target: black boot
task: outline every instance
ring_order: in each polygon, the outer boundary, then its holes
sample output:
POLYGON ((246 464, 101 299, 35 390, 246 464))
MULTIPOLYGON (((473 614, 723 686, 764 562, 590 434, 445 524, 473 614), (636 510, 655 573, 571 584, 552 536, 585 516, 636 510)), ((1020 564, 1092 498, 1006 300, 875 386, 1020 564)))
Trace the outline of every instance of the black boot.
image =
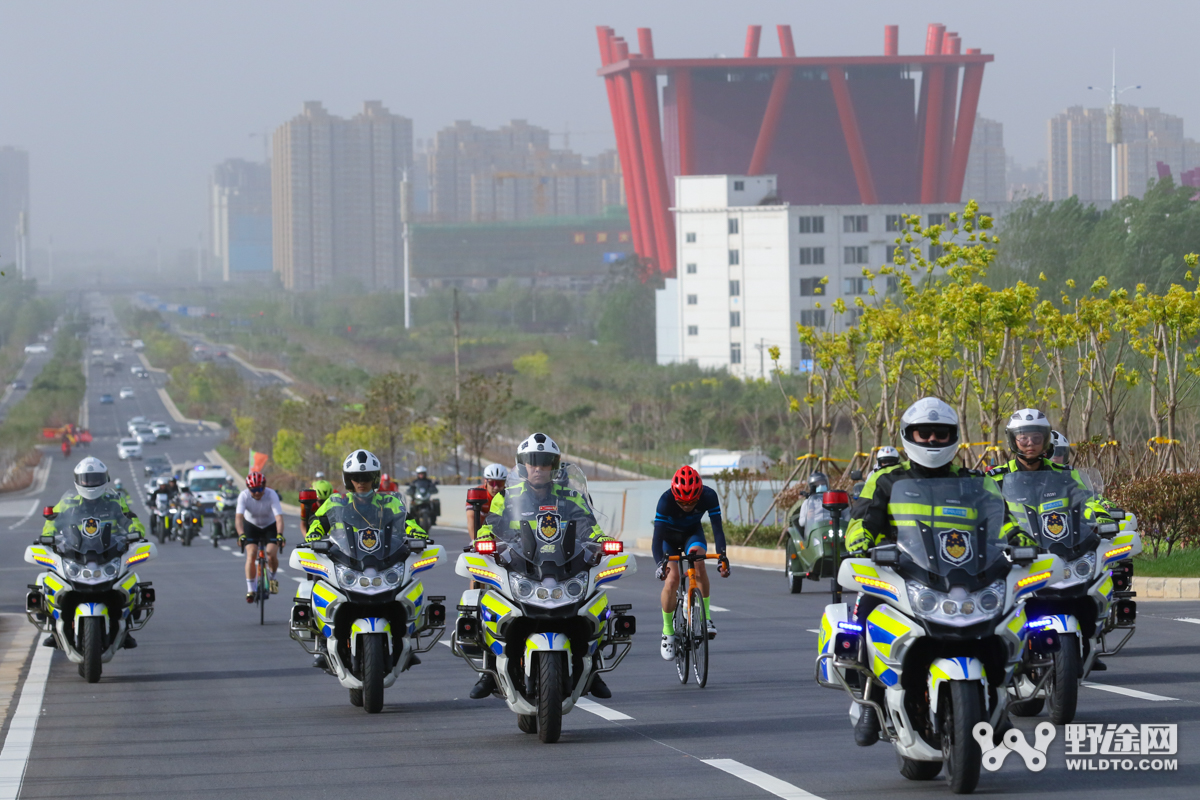
POLYGON ((42 642, 42 646, 54 648, 57 648, 57 643, 55 638, 52 634, 51 636, 49 636, 42 642))
POLYGON ((495 680, 491 674, 483 674, 471 690, 469 694, 471 699, 482 699, 487 697, 494 693, 496 689, 496 685, 495 680))
POLYGON ((592 678, 589 689, 589 693, 593 696, 600 699, 608 699, 612 697, 612 693, 603 680, 599 673, 595 673, 592 678))
POLYGON ((122 645, 123 649, 134 649, 137 647, 137 643, 134 637, 130 634, 126 634, 126 636, 122 645))
POLYGON ((421 664, 421 660, 417 654, 413 653, 410 657, 409 667, 421 664))
POLYGON ((1100 672, 1107 671, 1107 665, 1098 658, 1092 663, 1091 671, 1096 672, 1100 672))
POLYGON ((863 747, 871 746, 879 740, 879 722, 877 712, 873 706, 863 705, 860 708, 860 716, 854 727, 854 736, 856 745, 863 747))

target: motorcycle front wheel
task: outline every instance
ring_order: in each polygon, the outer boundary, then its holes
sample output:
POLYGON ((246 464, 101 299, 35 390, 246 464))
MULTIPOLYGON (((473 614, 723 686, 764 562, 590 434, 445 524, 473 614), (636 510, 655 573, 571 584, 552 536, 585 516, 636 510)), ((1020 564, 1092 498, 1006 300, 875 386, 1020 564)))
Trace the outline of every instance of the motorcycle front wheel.
POLYGON ((1065 633, 1060 638, 1061 646, 1059 651, 1054 654, 1054 673, 1047 691, 1050 721, 1056 725, 1063 725, 1071 722, 1075 716, 1077 705, 1079 683, 1080 653, 1078 633, 1065 633))
POLYGON ((77 634, 79 639, 80 649, 83 659, 81 666, 81 674, 88 683, 96 683, 100 680, 102 669, 102 662, 101 658, 104 648, 105 619, 101 617, 83 617, 77 634))
POLYGON ((378 713, 382 710, 384 690, 383 683, 385 671, 384 663, 387 659, 388 649, 387 637, 384 633, 363 635, 361 644, 363 649, 362 656, 362 679, 363 687, 362 694, 364 710, 368 713, 378 713))
POLYGON ((562 654, 558 652, 544 652, 539 655, 538 672, 538 710, 537 719, 539 739, 544 743, 555 743, 560 738, 562 718, 562 654))
POLYGON ((985 719, 981 684, 976 681, 950 681, 948 695, 942 705, 942 748, 944 767, 951 791, 957 794, 971 794, 977 786, 982 764, 982 753, 972 734, 976 723, 985 719))

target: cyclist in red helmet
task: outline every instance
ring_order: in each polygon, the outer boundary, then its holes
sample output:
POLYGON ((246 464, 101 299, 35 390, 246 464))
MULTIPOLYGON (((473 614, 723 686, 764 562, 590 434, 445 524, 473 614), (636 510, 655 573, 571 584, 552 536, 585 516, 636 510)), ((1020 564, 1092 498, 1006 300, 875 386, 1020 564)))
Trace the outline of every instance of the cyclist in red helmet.
POLYGON ((246 476, 246 489, 238 496, 235 515, 235 526, 238 536, 239 544, 244 550, 246 557, 247 604, 256 600, 257 552, 259 547, 265 547, 268 559, 270 593, 275 594, 278 590, 277 572, 279 547, 283 544, 283 513, 279 496, 274 490, 266 487, 265 477, 261 472, 253 471, 246 476))
MULTIPOLYGON (((704 485, 698 472, 686 464, 675 473, 670 490, 663 493, 656 510, 652 550, 657 566, 656 577, 665 582, 662 592, 663 632, 660 652, 665 661, 674 659, 676 641, 673 618, 676 604, 676 592, 680 577, 679 562, 667 561, 667 555, 679 555, 685 552, 707 552, 707 543, 701 523, 704 514, 708 513, 719 558, 718 569, 723 578, 730 574, 718 495, 712 488, 704 485)), ((703 595, 707 628, 711 638, 716 635, 716 627, 711 618, 709 608, 710 585, 703 560, 696 563, 697 579, 703 595)))

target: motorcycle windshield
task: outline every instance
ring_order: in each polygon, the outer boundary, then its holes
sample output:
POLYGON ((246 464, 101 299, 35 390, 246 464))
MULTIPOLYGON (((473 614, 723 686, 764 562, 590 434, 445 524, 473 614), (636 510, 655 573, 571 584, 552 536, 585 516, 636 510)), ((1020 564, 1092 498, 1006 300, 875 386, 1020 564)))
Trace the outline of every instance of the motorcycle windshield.
POLYGON ((360 570, 370 566, 379 567, 390 566, 406 558, 411 550, 404 533, 406 516, 403 512, 390 516, 385 525, 377 524, 382 510, 374 507, 356 527, 351 522, 335 528, 329 537, 334 547, 329 554, 334 561, 360 570))
POLYGON ((897 528, 897 541, 900 554, 899 572, 906 577, 945 591, 952 585, 962 585, 970 592, 990 583, 1009 569, 1001 536, 1005 516, 1004 501, 991 478, 972 477, 967 478, 907 479, 896 482, 891 493, 888 510, 897 528))
MULTIPOLYGON (((563 461, 558 468, 552 472, 552 479, 555 485, 571 489, 578 492, 587 499, 588 505, 592 505, 586 476, 578 465, 563 461)), ((522 484, 526 481, 527 475, 526 466, 518 464, 510 468, 506 482, 506 489, 522 484)))
POLYGON ((1013 515, 1024 532, 1038 541, 1041 547, 1067 560, 1074 560, 1088 550, 1094 549, 1098 542, 1095 528, 1084 520, 1085 504, 1094 499, 1087 477, 1081 475, 1082 483, 1069 472, 1038 470, 1009 473, 1003 477, 1003 495, 1013 515))
POLYGON ((94 562, 103 563, 118 557, 125 549, 125 536, 115 524, 84 519, 81 523, 68 525, 61 529, 60 551, 65 558, 82 563, 94 562))
POLYGON ((495 530, 510 546, 510 568, 537 579, 548 577, 563 578, 584 568, 583 564, 594 545, 579 542, 579 538, 587 536, 592 523, 588 518, 590 507, 586 493, 586 480, 576 485, 571 472, 567 471, 564 476, 568 478, 570 488, 577 491, 576 486, 581 484, 585 489, 580 494, 586 508, 580 510, 574 499, 566 499, 559 493, 541 499, 526 487, 506 494, 506 505, 502 520, 495 530))

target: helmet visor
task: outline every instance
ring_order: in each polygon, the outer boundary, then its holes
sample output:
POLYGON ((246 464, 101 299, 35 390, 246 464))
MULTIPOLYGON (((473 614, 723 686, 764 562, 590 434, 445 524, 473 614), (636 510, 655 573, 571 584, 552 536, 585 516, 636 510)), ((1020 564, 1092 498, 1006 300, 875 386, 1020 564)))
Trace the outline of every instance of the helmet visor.
POLYGON ((548 466, 557 468, 560 462, 560 455, 554 453, 544 452, 530 452, 517 455, 517 462, 533 466, 548 466))
POLYGON ((75 475, 75 483, 79 486, 87 488, 95 488, 103 486, 108 482, 109 478, 107 472, 87 472, 75 475))
POLYGON ((957 426, 928 423, 924 423, 911 426, 905 431, 905 438, 916 444, 935 447, 948 445, 956 441, 958 433, 957 426))

